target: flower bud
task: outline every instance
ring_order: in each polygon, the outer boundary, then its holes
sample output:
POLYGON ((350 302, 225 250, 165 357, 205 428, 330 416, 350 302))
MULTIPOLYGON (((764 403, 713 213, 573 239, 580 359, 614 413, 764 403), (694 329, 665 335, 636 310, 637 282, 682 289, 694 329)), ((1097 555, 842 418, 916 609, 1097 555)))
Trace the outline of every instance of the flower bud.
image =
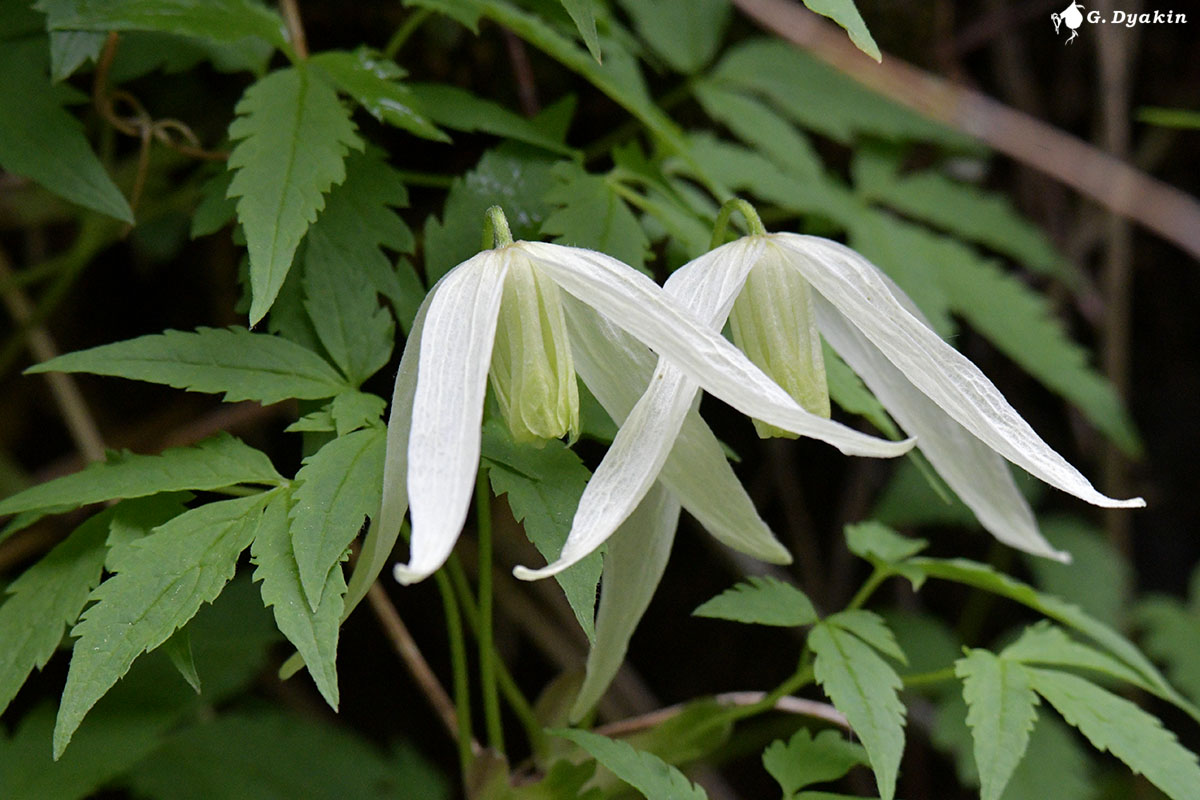
POLYGON ((559 287, 538 273, 528 258, 519 249, 510 247, 505 254, 509 261, 494 344, 490 373, 491 384, 514 440, 518 442, 538 442, 567 435, 573 440, 580 433, 578 391, 559 287))
MULTIPOLYGON (((735 302, 729 318, 733 341, 748 357, 806 410, 826 418, 830 417, 830 403, 820 335, 816 326, 810 287, 795 267, 787 264, 777 247, 767 245, 761 260, 750 270, 743 289, 735 302)), ((798 438, 794 434, 754 419, 755 427, 760 437, 798 438)))

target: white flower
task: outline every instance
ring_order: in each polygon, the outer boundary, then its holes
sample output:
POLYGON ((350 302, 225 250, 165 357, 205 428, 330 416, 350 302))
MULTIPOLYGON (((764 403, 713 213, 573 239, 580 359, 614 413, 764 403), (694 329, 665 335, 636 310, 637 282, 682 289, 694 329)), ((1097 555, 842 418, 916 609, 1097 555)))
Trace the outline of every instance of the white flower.
MULTIPOLYGON (((685 311, 648 278, 615 259, 593 251, 543 243, 519 242, 482 252, 453 269, 430 291, 410 332, 393 393, 379 524, 383 546, 393 542, 408 508, 412 527, 410 561, 395 567, 396 578, 404 584, 421 580, 443 565, 465 521, 480 457, 480 427, 489 369, 495 382, 509 380, 526 357, 548 359, 527 369, 541 387, 527 396, 543 396, 555 409, 544 415, 513 399, 521 420, 552 419, 555 436, 572 431, 577 412, 558 404, 566 389, 563 365, 580 364, 580 375, 611 412, 622 404, 638 413, 642 432, 655 431, 657 467, 636 499, 643 497, 666 460, 682 426, 679 451, 663 478, 703 522, 762 558, 784 562, 789 557, 768 532, 726 464, 715 439, 695 414, 689 415, 690 399, 670 412, 670 440, 663 444, 656 420, 644 418, 633 405, 646 387, 649 363, 642 374, 599 338, 601 329, 615 325, 639 341, 646 362, 648 346, 701 387, 745 413, 785 429, 826 441, 848 454, 891 457, 907 451, 913 443, 880 440, 805 411, 728 341, 685 311), (522 311, 502 306, 514 290, 509 281, 537 282, 541 305, 537 320, 507 319, 509 346, 518 331, 542 330, 531 349, 506 353, 508 376, 494 374, 493 346, 500 316, 522 311), (565 313, 569 348, 564 346, 557 315, 565 313)), ((638 443, 626 437, 615 443, 591 481, 575 518, 604 539, 634 510, 627 500, 626 462, 641 460, 638 443)), ((510 400, 523 393, 509 386, 510 400)))
MULTIPOLYGON (((1143 499, 1115 500, 1099 493, 1075 468, 1045 443, 974 364, 939 338, 923 320, 910 299, 880 271, 853 250, 824 238, 786 234, 748 236, 713 250, 674 272, 664 289, 714 331, 720 331, 739 297, 768 307, 744 308, 734 335, 752 343, 751 355, 810 408, 828 407, 816 328, 862 379, 917 444, 933 466, 993 535, 1007 544, 1038 555, 1069 560, 1042 538, 1031 509, 1018 491, 1004 458, 1048 483, 1093 504, 1108 507, 1144 507, 1143 499), (801 369, 775 358, 778 352, 800 353, 801 369), (763 283, 742 294, 749 275, 758 271, 763 283), (811 305, 813 317, 795 312, 811 305)), ((666 358, 659 363, 649 389, 633 408, 609 451, 624 454, 620 462, 622 495, 602 507, 609 519, 630 513, 651 486, 700 387, 666 358)), ((594 550, 611 531, 606 524, 591 524, 582 516, 593 487, 589 485, 560 559, 540 570, 517 569, 518 577, 529 579, 555 574, 594 550)), ((749 411, 765 424, 767 432, 775 421, 749 411)), ((592 480, 605 479, 603 463, 592 480)))

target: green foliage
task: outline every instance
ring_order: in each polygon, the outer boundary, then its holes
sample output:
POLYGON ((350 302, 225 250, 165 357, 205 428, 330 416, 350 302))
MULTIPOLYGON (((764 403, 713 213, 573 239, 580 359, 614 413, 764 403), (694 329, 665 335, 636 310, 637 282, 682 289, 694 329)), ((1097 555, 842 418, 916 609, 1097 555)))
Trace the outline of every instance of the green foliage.
POLYGON ((637 218, 617 193, 609 178, 588 173, 574 163, 560 163, 551 171, 559 183, 542 196, 556 207, 541 225, 541 233, 555 237, 554 242, 606 252, 634 267, 644 271, 649 241, 637 218))
POLYGON ((786 742, 780 740, 774 742, 763 751, 762 761, 766 769, 782 788, 784 800, 793 800, 799 791, 810 785, 835 781, 841 778, 855 766, 869 764, 863 747, 844 739, 838 732, 830 730, 820 731, 815 737, 808 729, 802 728, 786 742))
POLYGON ((636 750, 625 742, 581 730, 570 729, 553 731, 555 735, 567 739, 585 750, 615 775, 638 790, 649 800, 704 800, 708 797, 702 789, 688 781, 682 773, 653 754, 636 750))
POLYGON ((236 107, 238 118, 230 125, 229 138, 239 142, 229 158, 229 169, 237 171, 228 189, 229 197, 238 197, 237 213, 246 237, 249 254, 252 297, 250 324, 257 324, 271 307, 290 269, 297 245, 323 205, 323 195, 345 179, 344 160, 349 149, 363 149, 347 112, 325 80, 301 65, 274 72, 249 87, 236 107))
POLYGON ((592 0, 560 0, 561 4, 570 16, 589 51, 597 62, 602 62, 602 56, 600 42, 597 34, 595 16, 592 0))
MULTIPOLYGON (((590 474, 577 456, 560 442, 548 440, 541 449, 513 443, 506 427, 497 417, 485 422, 482 441, 482 451, 492 489, 497 496, 505 495, 515 520, 524 524, 525 534, 549 563, 557 558, 570 530, 576 508, 590 474)), ((602 566, 602 553, 596 552, 555 576, 588 640, 594 639, 595 598, 602 566)))
POLYGON ((481 132, 503 137, 554 152, 569 155, 574 151, 565 145, 559 137, 543 129, 534 122, 508 110, 500 104, 481 98, 468 91, 440 84, 412 84, 411 90, 423 108, 428 109, 433 120, 440 125, 455 130, 466 132, 481 132))
POLYGON ((728 0, 663 0, 659 2, 639 2, 635 0, 621 0, 621 6, 632 19, 636 32, 649 45, 653 52, 678 72, 689 74, 697 72, 710 62, 717 51, 729 22, 731 8, 728 0))
POLYGON ((59 646, 67 625, 74 623, 87 601, 89 595, 99 582, 106 553, 105 542, 113 512, 107 511, 90 518, 6 588, 7 598, 0 607, 0 638, 5 644, 0 651, 0 711, 6 708, 34 667, 43 668, 59 646))
POLYGON ((72 631, 76 642, 54 732, 54 756, 61 756, 80 722, 95 703, 125 674, 138 655, 157 647, 196 614, 202 604, 212 602, 232 577, 238 556, 250 544, 269 494, 256 495, 208 504, 187 512, 158 528, 151 536, 116 546, 109 557, 109 566, 116 574, 93 591, 89 599, 95 601, 72 631))
POLYGON ((1194 644, 1200 640, 1200 569, 1192 575, 1190 602, 1185 604, 1175 598, 1162 595, 1151 595, 1139 603, 1133 611, 1138 627, 1145 631, 1144 646, 1147 652, 1166 664, 1171 679, 1194 701, 1200 701, 1200 662, 1194 644))
POLYGON ((858 48, 878 62, 882 60, 879 49, 867 28, 855 5, 854 0, 804 0, 805 5, 814 12, 828 17, 846 30, 851 40, 858 48))
POLYGON ((1200 768, 1197 764, 1197 757, 1181 746, 1174 735, 1163 728, 1161 722, 1129 701, 1107 691, 1084 679, 1066 672, 1025 667, 1030 683, 1037 692, 1060 713, 1067 722, 1080 730, 1098 750, 1110 752, 1175 800, 1192 797, 1200 783, 1200 768))
POLYGON ((301 582, 310 607, 315 612, 320 607, 330 571, 339 571, 338 564, 367 516, 377 513, 381 496, 385 434, 381 427, 372 426, 336 438, 307 458, 297 474, 290 517, 290 535, 301 582))
POLYGON ((412 91, 397 81, 404 76, 404 71, 394 62, 365 47, 352 52, 330 51, 315 54, 308 63, 323 70, 340 90, 350 95, 365 110, 378 120, 398 127, 418 136, 436 141, 449 141, 448 137, 427 119, 412 96, 412 91))
MULTIPOLYGON (((105 32, 113 30, 157 31, 233 43, 247 37, 255 37, 285 50, 290 46, 284 36, 284 25, 278 14, 253 0, 209 0, 203 3, 192 0, 65 0, 53 0, 55 11, 49 24, 55 30, 85 30, 105 32)), ((43 0, 42 7, 50 6, 50 0, 43 0)))
POLYGON ((273 711, 243 711, 191 726, 171 738, 135 768, 129 781, 138 795, 163 800, 199 800, 226 795, 232 785, 244 800, 264 800, 286 796, 333 800, 341 797, 402 798, 417 797, 435 800, 449 795, 443 780, 409 748, 401 746, 386 755, 362 738, 296 714, 273 711))
POLYGON ((224 401, 256 400, 266 405, 290 398, 317 399, 332 397, 353 388, 325 361, 310 350, 280 337, 234 328, 226 329, 200 328, 193 332, 169 331, 63 355, 29 368, 27 372, 83 372, 160 383, 192 391, 224 394, 224 401))
POLYGON ((332 708, 338 708, 339 696, 336 668, 336 658, 339 630, 344 607, 345 581, 340 565, 336 564, 328 571, 316 609, 312 607, 305 593, 293 546, 292 530, 289 524, 290 498, 287 493, 279 493, 266 507, 251 549, 252 557, 255 564, 254 581, 262 581, 261 591, 263 604, 272 608, 278 628, 296 648, 302 658, 319 691, 332 708))
POLYGON ((963 679, 963 695, 968 705, 967 723, 972 729, 976 762, 982 787, 981 800, 998 800, 1027 747, 1036 716, 1037 697, 1030 686, 1028 675, 1022 667, 983 650, 972 650, 955 664, 956 674, 963 679))
POLYGON ((693 611, 693 615, 755 624, 779 626, 799 626, 813 624, 818 618, 810 599, 798 588, 775 578, 755 576, 726 590, 721 594, 703 603, 693 611))
POLYGON ((68 200, 127 223, 133 223, 133 213, 128 203, 93 151, 78 122, 62 106, 63 95, 54 91, 44 72, 45 58, 43 42, 33 39, 6 43, 0 49, 0 73, 5 77, 0 82, 0 165, 7 171, 27 177, 68 200))
POLYGON ((0 502, 0 515, 33 510, 45 510, 63 506, 81 506, 113 499, 139 497, 188 489, 211 490, 241 484, 278 484, 282 480, 265 454, 246 445, 232 436, 223 433, 194 446, 167 450, 158 455, 150 456, 127 453, 110 453, 107 461, 93 464, 81 471, 38 485, 0 502))
POLYGON ((905 710, 898 697, 901 679, 873 647, 838 623, 838 614, 814 626, 808 638, 808 645, 816 656, 813 667, 815 678, 837 709, 843 713, 865 748, 875 775, 881 798, 888 800, 894 797, 897 774, 904 747, 904 726, 905 710))

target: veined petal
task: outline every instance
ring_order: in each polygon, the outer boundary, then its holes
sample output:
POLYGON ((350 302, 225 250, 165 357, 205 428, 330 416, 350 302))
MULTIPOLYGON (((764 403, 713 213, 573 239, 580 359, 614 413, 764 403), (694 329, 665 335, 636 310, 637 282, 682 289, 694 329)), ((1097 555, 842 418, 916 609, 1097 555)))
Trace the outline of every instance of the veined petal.
POLYGON ((764 245, 763 237, 752 236, 741 238, 716 248, 692 260, 671 274, 663 289, 709 328, 719 331, 724 325, 738 296, 741 292, 750 272, 762 256, 764 245))
POLYGON ((585 679, 570 713, 571 721, 577 721, 600 699, 623 662, 629 642, 663 575, 678 524, 680 504, 666 489, 655 485, 610 540, 606 556, 596 621, 596 636, 588 656, 585 679))
POLYGON ((1030 553, 1066 562, 1070 560, 1069 554, 1055 549, 1041 535, 1032 511, 1017 487, 1005 460, 954 420, 914 386, 845 317, 823 298, 815 299, 818 324, 829 343, 855 371, 905 430, 917 436, 917 445, 938 473, 974 513, 984 528, 1004 543, 1030 553))
POLYGON ((600 253, 557 245, 524 242, 519 245, 567 292, 589 304, 675 364, 703 388, 744 413, 795 433, 826 441, 848 455, 894 457, 911 449, 913 441, 893 442, 872 437, 805 411, 720 334, 703 327, 692 315, 679 309, 652 281, 618 261, 600 253))
POLYGON ((1088 480, 1035 433, 979 368, 904 309, 877 268, 849 248, 826 239, 795 234, 774 234, 767 238, 791 251, 792 260, 813 288, 853 323, 907 379, 961 425, 998 453, 1048 483, 1093 504, 1106 507, 1142 507, 1146 503, 1140 498, 1117 500, 1099 493, 1088 480))
POLYGON ((387 562, 398 538, 408 506, 407 474, 408 448, 414 399, 417 383, 417 369, 424 324, 431 300, 438 289, 437 285, 426 296, 419 307, 408 336, 394 385, 387 429, 381 508, 369 528, 348 583, 344 617, 364 598, 387 562))
MULTIPOLYGON (((790 563, 791 556, 770 531, 729 464, 719 443, 690 400, 676 437, 654 441, 641 440, 644 448, 669 448, 669 453, 657 478, 677 495, 685 508, 719 541, 751 556, 774 563, 790 563)), ((634 338, 579 301, 570 298, 564 304, 572 334, 572 345, 579 374, 614 420, 624 424, 630 411, 645 392, 657 357, 634 338)), ((629 505, 630 511, 641 498, 636 496, 629 505)))
POLYGON ((429 306, 422 335, 408 449, 408 489, 412 530, 410 562, 395 565, 396 579, 403 583, 419 582, 440 567, 452 549, 467 515, 480 455, 480 430, 485 392, 507 261, 494 251, 484 251, 456 268, 443 279, 429 306))

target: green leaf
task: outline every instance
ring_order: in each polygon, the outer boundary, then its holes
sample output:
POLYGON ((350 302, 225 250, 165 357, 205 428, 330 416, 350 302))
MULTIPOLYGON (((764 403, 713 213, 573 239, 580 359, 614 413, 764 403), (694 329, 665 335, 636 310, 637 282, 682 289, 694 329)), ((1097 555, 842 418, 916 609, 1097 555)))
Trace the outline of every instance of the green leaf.
POLYGON ((813 624, 818 618, 810 599, 799 589, 778 579, 767 576, 755 576, 726 590, 702 604, 693 611, 693 615, 756 624, 779 626, 799 626, 813 624))
POLYGON ((116 574, 94 590, 89 599, 96 601, 71 632, 77 638, 55 728, 54 757, 60 757, 86 713, 127 671, 138 656, 157 647, 195 615, 203 603, 213 601, 233 575, 239 554, 250 544, 269 493, 211 503, 184 513, 159 528, 151 535, 115 548, 108 559, 116 574))
POLYGON ((161 645, 162 649, 166 654, 181 676, 198 695, 202 693, 202 683, 195 664, 191 644, 190 634, 185 626, 176 631, 161 645))
POLYGON ((482 132, 522 142, 557 153, 571 156, 575 151, 563 143, 560 138, 548 135, 530 120, 515 113, 492 101, 482 98, 467 90, 443 84, 415 83, 409 87, 418 103, 437 124, 455 130, 466 132, 482 132))
POLYGON ((402 800, 408 798, 443 800, 448 796, 446 781, 411 748, 404 747, 391 754, 383 754, 371 742, 343 728, 293 712, 265 709, 224 714, 184 729, 134 769, 130 780, 137 796, 168 800, 208 800, 235 795, 241 800, 275 800, 279 798, 373 798, 377 800, 402 800))
POLYGON ((564 162, 555 166, 552 172, 558 182, 543 198, 558 207, 542 223, 541 232, 555 237, 555 242, 604 252, 644 272, 649 241, 640 223, 606 177, 589 174, 575 162, 564 162))
POLYGON ((0 49, 0 73, 5 77, 0 83, 0 164, 6 171, 26 177, 70 201, 131 224, 134 220, 130 206, 92 149, 78 121, 60 106, 60 94, 54 90, 44 72, 45 46, 43 41, 32 39, 6 43, 0 49))
POLYGON ((600 43, 597 33, 594 10, 592 0, 558 0, 561 4, 573 21, 580 35, 592 56, 599 63, 603 62, 600 43))
POLYGON ((805 5, 814 12, 829 18, 845 29, 851 40, 860 50, 873 58, 876 62, 881 62, 881 52, 852 0, 804 0, 805 5))
MULTIPOLYGON (((542 448, 514 444, 504 422, 492 417, 485 422, 482 439, 482 454, 493 492, 498 496, 505 495, 515 520, 524 523, 525 534, 549 563, 557 558, 570 530, 575 512, 590 474, 576 454, 558 440, 547 441, 542 448)), ((596 594, 602 567, 602 554, 598 551, 555 576, 589 641, 594 640, 594 621, 596 594)))
POLYGON ((1028 585, 997 572, 988 565, 964 559, 942 560, 915 556, 906 563, 924 571, 929 577, 954 581, 1014 600, 1082 633, 1101 645, 1139 674, 1155 694, 1175 704, 1195 719, 1200 719, 1200 712, 1172 688, 1148 659, 1128 640, 1109 626, 1090 617, 1077 607, 1058 598, 1038 592, 1028 585))
POLYGON ((928 545, 928 541, 923 539, 914 539, 900 535, 884 524, 874 521, 868 521, 863 523, 847 525, 845 531, 847 545, 851 552, 864 559, 874 557, 885 563, 901 562, 924 550, 928 545))
POLYGON ((308 349, 277 336, 253 333, 241 328, 218 329, 200 328, 193 332, 169 331, 62 355, 27 369, 26 373, 61 372, 83 372, 165 384, 177 388, 206 393, 223 393, 225 402, 255 400, 266 405, 290 398, 323 399, 353 389, 326 361, 308 349))
POLYGON ((1175 800, 1193 799, 1200 782, 1200 770, 1196 756, 1180 745, 1174 734, 1164 728, 1160 721, 1129 701, 1111 693, 1080 677, 1060 671, 1025 667, 1032 687, 1060 713, 1068 723, 1080 730, 1098 750, 1110 752, 1175 800))
POLYGON ((56 83, 65 80, 87 61, 97 62, 107 35, 99 32, 73 31, 53 31, 49 33, 50 45, 50 72, 52 81, 56 83))
POLYGON ((374 394, 359 392, 348 392, 337 396, 330 404, 330 412, 336 433, 339 437, 364 427, 382 425, 381 417, 386 407, 386 401, 374 394))
POLYGON ((1091 763, 1088 754, 1073 732, 1054 715, 1042 713, 1036 720, 1025 755, 1014 771, 1003 796, 1003 800, 1045 800, 1052 797, 1056 800, 1094 800, 1096 795, 1091 763))
POLYGON ((288 518, 290 497, 282 492, 268 504, 251 548, 252 558, 255 565, 254 581, 262 581, 261 589, 263 604, 272 608, 277 627, 297 649, 321 694, 333 709, 337 710, 339 699, 336 665, 336 655, 346 587, 342 569, 337 564, 328 572, 318 608, 313 612, 304 593, 294 553, 288 518))
POLYGON ((322 260, 336 259, 344 272, 356 272, 369 281, 375 290, 390 300, 403 329, 407 331, 425 292, 411 266, 405 261, 395 266, 383 248, 400 253, 411 253, 416 245, 412 231, 394 209, 408 205, 408 198, 400 173, 387 163, 385 152, 369 146, 363 153, 350 153, 346 161, 346 180, 329 192, 324 209, 307 233, 306 244, 322 260))
POLYGON ((730 129, 739 139, 771 160, 781 169, 793 176, 812 179, 824 179, 822 162, 808 138, 769 106, 750 94, 734 90, 710 80, 700 80, 694 87, 693 91, 707 114, 730 129))
POLYGON ((310 607, 315 613, 320 607, 330 571, 341 571, 337 566, 367 516, 378 512, 381 494, 385 436, 383 428, 372 427, 335 438, 307 458, 296 476, 297 488, 293 492, 294 503, 290 512, 290 531, 301 582, 310 607))
POLYGON ((305 307, 315 330, 326 351, 352 385, 359 386, 388 362, 394 345, 395 326, 388 311, 380 305, 376 290, 365 273, 343 258, 337 249, 325 246, 321 238, 308 243, 304 274, 305 307))
POLYGON ((0 502, 0 515, 65 506, 81 506, 118 498, 130 498, 188 489, 211 490, 244 483, 275 484, 283 480, 275 470, 266 455, 226 433, 221 433, 194 446, 170 449, 154 456, 110 452, 108 461, 89 465, 82 471, 43 483, 0 502))
POLYGON ((115 30, 155 31, 189 36, 221 42, 232 42, 249 37, 256 37, 281 49, 290 49, 282 19, 274 11, 252 0, 103 0, 72 0, 61 5, 50 21, 53 30, 87 30, 105 32, 115 30))
POLYGON ((816 656, 814 664, 814 676, 836 708, 844 714, 866 749, 882 800, 892 800, 900 761, 904 746, 904 708, 897 695, 902 681, 892 668, 869 646, 857 637, 834 625, 819 622, 809 634, 808 644, 816 656))
POLYGON ((1140 107, 1136 113, 1136 119, 1140 122, 1162 127, 1189 129, 1200 129, 1200 112, 1185 109, 1152 107, 1140 107))
POLYGON ((637 33, 672 69, 685 74, 696 73, 711 61, 724 37, 729 22, 731 9, 728 0, 659 0, 655 2, 645 2, 641 0, 621 0, 620 5, 630 17, 637 33))
POLYGON ((1154 691, 1145 680, 1132 669, 1108 655, 1071 638, 1060 628, 1043 620, 1026 628, 1018 639, 1003 650, 1000 655, 1004 659, 1030 664, 1047 665, 1093 671, 1124 681, 1149 691, 1154 691))
MULTIPOLYGON (((154 529, 187 511, 187 503, 195 498, 191 492, 181 491, 165 493, 125 500, 117 504, 113 509, 107 541, 109 555, 117 548, 150 535, 154 529)), ((113 572, 113 567, 106 558, 105 569, 113 572)))
POLYGON ((678 770, 653 754, 636 750, 627 743, 582 730, 569 729, 552 731, 554 735, 567 739, 585 750, 620 779, 637 789, 649 800, 706 800, 707 795, 701 788, 693 784, 678 770))
POLYGON ((903 664, 907 664, 907 658, 887 624, 877 613, 863 609, 847 609, 825 618, 825 624, 838 627, 857 636, 880 652, 903 664))
POLYGON ((786 742, 779 740, 774 742, 763 751, 762 758, 764 767, 780 785, 785 799, 789 799, 801 789, 812 784, 823 783, 839 780, 855 766, 869 764, 867 756, 862 746, 844 739, 836 730, 822 730, 814 737, 808 729, 802 728, 786 742))
POLYGON ((309 63, 325 71, 338 88, 352 97, 369 113, 379 121, 401 128, 420 137, 436 141, 449 142, 449 138, 428 120, 408 88, 398 81, 405 73, 395 62, 366 47, 361 47, 354 51, 328 51, 316 54, 309 59, 309 63))
POLYGON ((866 134, 894 141, 928 141, 959 150, 972 150, 978 147, 970 138, 928 119, 877 94, 789 43, 775 39, 751 39, 729 50, 711 75, 720 81, 763 96, 797 123, 845 144, 850 144, 857 135, 866 134))
POLYGON ((963 695, 968 707, 967 722, 973 733, 975 759, 981 780, 981 800, 999 800, 1013 772, 1025 753, 1037 714, 1035 708, 1038 700, 1030 686, 1027 674, 1021 666, 984 650, 970 650, 967 656, 955 662, 955 674, 963 680, 963 695))
POLYGON ((238 217, 245 233, 250 259, 250 281, 253 295, 249 322, 256 325, 270 308, 289 270, 298 244, 324 204, 323 195, 345 179, 344 160, 349 149, 363 149, 349 115, 328 83, 299 66, 273 72, 247 88, 235 110, 239 116, 230 124, 229 138, 239 142, 229 157, 229 169, 237 171, 229 188, 229 197, 238 197, 238 217))
POLYGON ((75 622, 87 601, 88 596, 99 582, 106 553, 105 542, 113 512, 108 510, 90 518, 11 583, 5 591, 9 596, 0 607, 0 640, 5 644, 0 650, 0 713, 6 708, 35 666, 41 670, 58 648, 67 626, 75 622))
POLYGON ((876 149, 864 148, 857 151, 853 169, 856 190, 864 199, 884 204, 911 218, 925 222, 1009 256, 1031 271, 1068 279, 1063 266, 1063 257, 1057 252, 1044 231, 1018 213, 1008 198, 1002 194, 984 191, 972 185, 957 182, 932 169, 901 176, 898 171, 900 164, 897 158, 881 157, 876 149))
POLYGON ((500 205, 508 217, 514 238, 537 240, 543 223, 552 209, 543 197, 555 184, 551 169, 554 161, 544 153, 513 146, 505 146, 485 153, 473 170, 454 181, 446 199, 441 221, 429 216, 424 227, 425 276, 431 286, 452 268, 479 251, 485 211, 492 205, 500 205))

